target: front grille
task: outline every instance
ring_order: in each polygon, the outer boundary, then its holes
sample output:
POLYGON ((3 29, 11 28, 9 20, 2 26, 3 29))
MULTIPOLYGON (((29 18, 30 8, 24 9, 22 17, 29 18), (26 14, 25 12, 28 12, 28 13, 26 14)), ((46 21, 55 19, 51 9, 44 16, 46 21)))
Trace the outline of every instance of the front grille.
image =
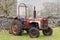
POLYGON ((43 20, 42 23, 42 28, 46 28, 48 23, 47 24, 47 20, 43 20))

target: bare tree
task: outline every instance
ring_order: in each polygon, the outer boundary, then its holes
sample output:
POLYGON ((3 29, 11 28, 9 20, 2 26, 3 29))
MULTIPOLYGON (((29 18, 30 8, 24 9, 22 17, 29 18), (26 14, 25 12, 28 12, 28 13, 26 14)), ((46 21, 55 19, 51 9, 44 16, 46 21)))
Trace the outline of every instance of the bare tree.
POLYGON ((11 12, 9 10, 11 6, 15 3, 15 0, 12 0, 9 4, 8 1, 10 0, 4 0, 5 4, 5 6, 4 8, 1 2, 0 5, 0 10, 2 10, 5 14, 6 12, 6 16, 9 16, 9 12, 11 12))

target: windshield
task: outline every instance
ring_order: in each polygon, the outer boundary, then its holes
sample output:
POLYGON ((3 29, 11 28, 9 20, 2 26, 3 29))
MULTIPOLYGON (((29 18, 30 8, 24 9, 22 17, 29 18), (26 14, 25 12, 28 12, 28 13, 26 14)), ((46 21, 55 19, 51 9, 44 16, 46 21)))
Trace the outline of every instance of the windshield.
POLYGON ((25 8, 24 7, 20 7, 19 10, 20 14, 19 12, 20 16, 20 18, 25 18, 25 14, 26 16, 25 12, 25 8))

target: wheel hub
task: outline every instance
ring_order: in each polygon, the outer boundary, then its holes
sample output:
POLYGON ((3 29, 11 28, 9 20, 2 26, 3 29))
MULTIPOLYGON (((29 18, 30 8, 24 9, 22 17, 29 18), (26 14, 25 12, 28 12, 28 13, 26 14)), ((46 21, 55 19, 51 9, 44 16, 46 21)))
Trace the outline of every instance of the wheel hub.
POLYGON ((16 33, 18 29, 18 25, 17 24, 13 24, 12 27, 13 34, 14 33, 16 33))

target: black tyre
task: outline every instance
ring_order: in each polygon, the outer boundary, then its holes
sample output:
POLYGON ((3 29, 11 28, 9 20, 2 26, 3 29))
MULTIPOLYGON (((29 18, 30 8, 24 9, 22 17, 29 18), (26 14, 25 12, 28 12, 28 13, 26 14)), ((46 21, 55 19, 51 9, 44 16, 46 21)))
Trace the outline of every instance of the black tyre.
POLYGON ((10 27, 9 32, 9 34, 12 34, 12 31, 10 27))
POLYGON ((17 35, 21 35, 22 33, 22 26, 19 20, 14 20, 12 24, 10 30, 9 28, 9 33, 12 34, 17 35))
POLYGON ((49 29, 43 30, 43 34, 46 36, 48 36, 52 35, 52 31, 53 32, 51 28, 49 27, 47 28, 49 29))
POLYGON ((33 27, 30 29, 29 28, 29 33, 30 37, 35 38, 39 37, 39 30, 37 28, 33 27))

